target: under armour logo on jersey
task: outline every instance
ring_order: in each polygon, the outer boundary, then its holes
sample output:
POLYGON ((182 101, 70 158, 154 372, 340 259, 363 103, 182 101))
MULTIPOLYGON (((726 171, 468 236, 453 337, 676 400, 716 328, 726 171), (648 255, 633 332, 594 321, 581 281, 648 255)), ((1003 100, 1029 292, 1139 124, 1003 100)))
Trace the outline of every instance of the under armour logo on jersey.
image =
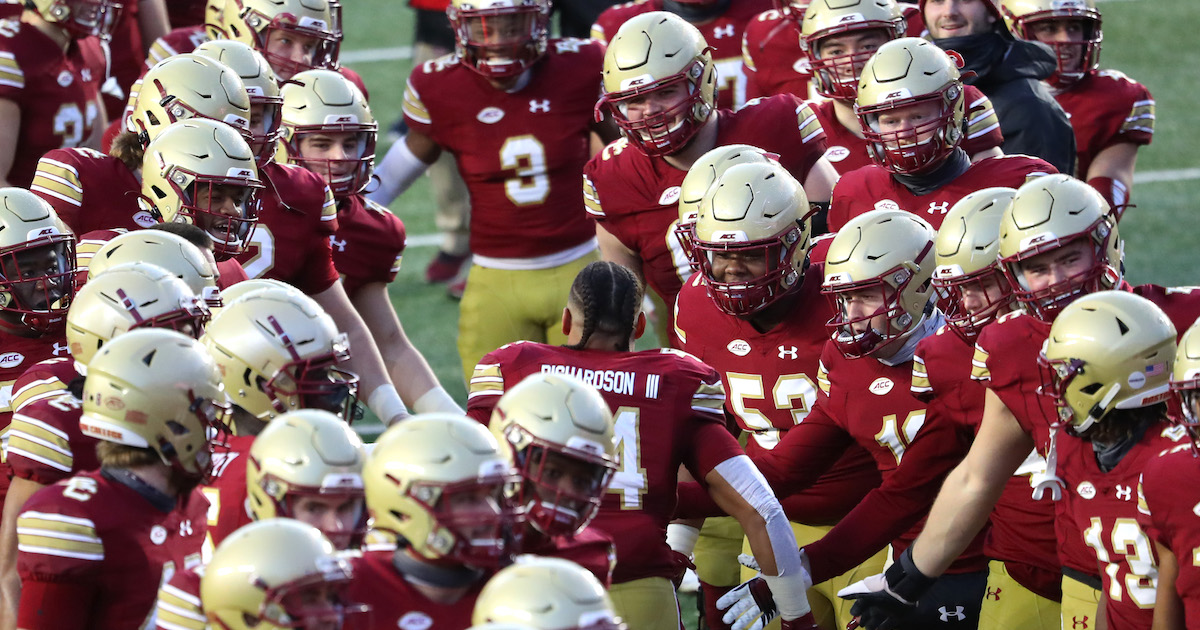
POLYGON ((992 587, 987 587, 987 591, 985 595, 985 599, 991 599, 997 601, 1000 599, 1000 594, 1002 591, 1002 587, 997 587, 993 589, 992 587))
POLYGON ((85 82, 92 82, 92 71, 88 68, 83 68, 80 73, 81 79, 85 82))
POLYGON ((581 45, 585 41, 577 38, 563 38, 554 42, 555 48, 557 53, 572 52, 578 53, 581 45))
POLYGON ((546 99, 538 100, 534 99, 529 101, 529 110, 531 113, 546 112, 550 112, 550 100, 546 99))
POLYGON ((938 608, 940 620, 943 622, 949 622, 952 618, 957 621, 963 621, 967 618, 964 613, 965 609, 963 606, 956 606, 952 612, 944 606, 938 608))
POLYGON ((928 213, 931 214, 946 214, 948 211, 950 206, 949 202, 943 202, 939 203, 935 202, 930 202, 928 213))
POLYGON ((713 37, 716 39, 720 39, 735 36, 735 29, 734 25, 730 24, 722 27, 717 27, 713 29, 713 37))
POLYGON ((180 536, 183 537, 191 536, 193 533, 193 527, 190 519, 186 519, 188 520, 183 520, 180 524, 180 536))
POLYGON ((53 354, 56 356, 64 356, 69 354, 69 349, 68 345, 55 342, 53 345, 53 354))
POLYGON ((795 345, 788 348, 782 345, 778 347, 778 357, 781 359, 787 358, 792 359, 798 359, 798 349, 795 345))
POLYGON ((1072 628, 1085 630, 1089 628, 1089 616, 1085 616, 1081 619, 1077 617, 1072 617, 1072 628))
POLYGON ((331 247, 336 247, 338 252, 344 252, 347 242, 345 239, 338 241, 334 234, 329 236, 331 247))
POLYGON ((1118 484, 1116 487, 1116 498, 1120 500, 1130 501, 1132 497, 1132 492, 1133 490, 1131 486, 1122 486, 1118 484))

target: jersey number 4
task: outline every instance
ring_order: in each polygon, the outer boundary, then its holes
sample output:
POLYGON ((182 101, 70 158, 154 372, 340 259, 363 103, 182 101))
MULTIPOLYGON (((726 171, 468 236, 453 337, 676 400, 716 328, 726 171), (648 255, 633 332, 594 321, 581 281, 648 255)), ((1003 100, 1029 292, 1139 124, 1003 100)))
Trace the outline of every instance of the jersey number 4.
POLYGON ((643 508, 643 499, 648 483, 645 469, 640 464, 640 410, 635 407, 621 406, 614 413, 614 429, 620 461, 620 467, 611 481, 608 492, 619 494, 622 510, 638 510, 643 508))

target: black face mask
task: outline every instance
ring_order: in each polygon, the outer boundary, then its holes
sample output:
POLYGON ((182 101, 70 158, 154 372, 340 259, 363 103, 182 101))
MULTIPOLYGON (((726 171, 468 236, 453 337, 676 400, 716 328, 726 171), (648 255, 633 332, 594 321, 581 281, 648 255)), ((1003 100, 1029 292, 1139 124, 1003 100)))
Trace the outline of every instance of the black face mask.
POLYGON ((935 45, 944 50, 952 50, 961 55, 964 61, 965 67, 961 69, 961 73, 975 72, 978 76, 974 81, 964 77, 965 82, 974 83, 986 76, 991 70, 1003 57, 1010 42, 998 31, 994 30, 989 32, 934 40, 935 45))
POLYGON ((733 0, 719 0, 715 3, 702 5, 682 2, 675 0, 663 0, 663 9, 677 15, 690 22, 700 22, 719 17, 731 6, 733 0))

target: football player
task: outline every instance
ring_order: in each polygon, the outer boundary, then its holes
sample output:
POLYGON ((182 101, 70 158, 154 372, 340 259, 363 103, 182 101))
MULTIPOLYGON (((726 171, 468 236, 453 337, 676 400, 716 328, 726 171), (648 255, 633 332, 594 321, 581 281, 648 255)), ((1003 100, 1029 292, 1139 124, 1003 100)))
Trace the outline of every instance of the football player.
POLYGON ((1155 550, 1158 556, 1158 588, 1154 612, 1153 628, 1169 630, 1184 630, 1189 619, 1194 624, 1200 617, 1196 587, 1196 565, 1186 560, 1200 544, 1191 507, 1200 502, 1196 485, 1182 481, 1192 479, 1200 461, 1197 455, 1197 428, 1200 422, 1200 326, 1195 323, 1180 339, 1172 369, 1170 386, 1182 407, 1181 422, 1188 434, 1185 445, 1173 448, 1145 464, 1139 484, 1138 496, 1139 506, 1138 523, 1155 544, 1155 550))
POLYGON ((950 207, 966 194, 990 186, 1018 187, 1028 180, 1057 170, 1045 161, 1022 155, 994 157, 974 162, 961 146, 964 134, 965 91, 954 58, 926 40, 903 38, 884 43, 862 67, 855 107, 873 164, 846 174, 835 189, 829 215, 830 229, 837 230, 853 217, 879 208, 902 209, 918 216, 938 228, 950 207))
POLYGON ((774 8, 758 15, 747 23, 742 38, 742 72, 746 78, 746 98, 751 99, 777 94, 790 93, 806 99, 812 96, 812 74, 810 61, 799 46, 802 22, 811 0, 773 0, 774 8))
POLYGON ((101 470, 81 473, 41 490, 28 500, 18 519, 18 569, 22 583, 17 627, 33 629, 115 629, 141 626, 152 613, 160 581, 175 570, 199 564, 208 504, 196 487, 212 470, 212 448, 208 433, 221 427, 227 408, 216 365, 198 342, 172 330, 148 329, 129 331, 107 343, 90 362, 83 392, 83 414, 79 422, 84 434, 97 439, 101 470))
POLYGON ((460 408, 438 384, 421 353, 408 340, 386 290, 399 270, 405 243, 404 223, 386 208, 366 199, 362 193, 372 177, 377 126, 364 95, 346 78, 330 70, 309 70, 296 75, 282 90, 282 133, 288 161, 320 175, 331 190, 337 204, 337 232, 330 236, 334 262, 348 296, 366 324, 387 362, 393 379, 407 399, 415 399, 414 408, 420 410, 456 411, 460 408))
MULTIPOLYGON (((825 156, 842 175, 873 163, 862 125, 854 109, 862 67, 880 45, 888 41, 904 36, 905 23, 901 8, 893 0, 845 2, 817 0, 805 11, 799 43, 815 72, 814 88, 824 98, 810 103, 827 135, 829 147, 825 156)), ((990 102, 977 88, 965 85, 962 146, 973 161, 1002 155, 999 147, 1003 140, 998 123, 990 102)), ((910 7, 913 16, 919 14, 914 7, 910 7)))
MULTIPOLYGON (((707 43, 696 27, 672 13, 650 12, 629 19, 611 39, 604 60, 604 94, 598 107, 609 110, 625 137, 610 144, 588 163, 584 171, 584 197, 588 214, 595 220, 602 256, 632 269, 651 287, 664 304, 671 305, 691 270, 689 260, 673 233, 678 217, 679 187, 692 163, 715 147, 739 142, 777 154, 783 167, 804 184, 810 202, 826 203, 837 173, 821 155, 825 148, 824 134, 811 109, 798 98, 787 94, 763 99, 736 112, 716 109, 717 72, 707 43)), ((673 335, 670 308, 662 308, 659 328, 673 335)))
POLYGON ((1003 0, 1001 8, 1009 27, 1017 37, 1050 45, 1057 54, 1057 71, 1048 79, 1058 102, 1067 113, 1075 133, 1077 154, 1076 175, 1097 189, 1114 208, 1122 208, 1129 203, 1138 148, 1151 143, 1155 119, 1155 101, 1146 87, 1116 70, 1098 70, 1098 63, 1102 36, 1101 17, 1092 0, 1072 0, 1068 2, 1053 2, 1049 0, 1003 0))
POLYGON ((476 602, 472 617, 472 624, 522 624, 538 630, 564 630, 570 628, 581 630, 624 630, 628 628, 602 584, 589 572, 578 565, 567 560, 523 555, 512 565, 503 569, 488 581, 476 602))
POLYGON ((223 465, 216 469, 206 494, 217 507, 211 529, 212 540, 217 544, 232 532, 249 521, 250 513, 244 507, 247 490, 242 467, 227 464, 250 451, 257 435, 279 414, 304 409, 318 409, 337 414, 344 419, 352 419, 358 378, 340 368, 349 359, 349 348, 344 334, 338 332, 332 320, 315 301, 294 290, 264 289, 250 292, 224 307, 207 327, 201 340, 221 369, 225 389, 232 405, 231 424, 234 433, 220 457, 223 465))
MULTIPOLYGON (((344 623, 354 625, 348 617, 354 613, 365 612, 361 607, 349 604, 345 595, 353 575, 349 560, 336 552, 336 548, 314 527, 294 520, 281 518, 263 521, 243 528, 216 550, 200 584, 200 598, 211 626, 231 630, 266 630, 276 628, 303 628, 307 630, 340 630, 344 623)), ((172 628, 206 627, 204 617, 172 628)))
POLYGON ((0 616, 5 627, 16 627, 17 603, 20 598, 20 579, 17 573, 17 519, 27 499, 43 487, 101 466, 96 453, 97 438, 85 436, 80 427, 84 368, 107 341, 132 329, 152 327, 173 329, 196 338, 209 318, 206 305, 184 282, 154 264, 138 262, 119 265, 105 271, 79 290, 68 312, 66 322, 66 343, 72 348, 70 356, 49 359, 31 367, 17 382, 13 420, 7 432, 6 462, 12 471, 11 485, 4 501, 4 517, 0 529, 0 588, 4 589, 3 606, 0 616))
POLYGON ((519 339, 558 343, 563 341, 558 329, 559 301, 580 269, 596 258, 595 230, 583 213, 575 211, 584 203, 577 178, 588 158, 596 78, 601 70, 602 47, 596 41, 548 38, 549 0, 491 0, 481 3, 453 0, 448 10, 457 38, 457 56, 430 61, 410 74, 403 107, 409 130, 403 142, 395 142, 380 167, 381 187, 370 198, 386 206, 445 151, 453 153, 471 195, 470 248, 474 256, 460 307, 458 346, 465 381, 481 356, 500 345, 519 339))
MULTIPOLYGON (((1200 316, 1200 295, 1187 288, 1166 288, 1153 285, 1130 287, 1123 283, 1123 248, 1110 207, 1094 189, 1066 175, 1053 175, 1032 180, 1017 192, 1001 220, 999 254, 1005 275, 1023 311, 1002 315, 983 329, 977 337, 972 376, 987 388, 979 431, 969 455, 949 476, 932 508, 922 536, 914 543, 903 566, 895 565, 882 581, 871 577, 865 585, 871 591, 858 609, 875 625, 919 598, 929 579, 940 574, 949 561, 979 533, 1007 482, 1035 447, 1044 457, 1050 453, 1056 440, 1066 439, 1052 422, 1059 416, 1048 398, 1037 395, 1045 377, 1034 367, 1055 316, 1068 304, 1085 294, 1107 289, 1131 290, 1160 306, 1180 331, 1200 316), (904 600, 900 601, 881 590, 886 586, 904 600)), ((1101 590, 1095 555, 1078 538, 1071 522, 1064 515, 1060 500, 1055 524, 1062 572, 1062 625, 1095 623, 1101 590)), ((1043 499, 1061 498, 1064 486, 1049 458, 1041 483, 1043 499)))
POLYGON ((281 81, 290 80, 296 73, 316 68, 336 68, 341 41, 341 31, 336 29, 328 0, 240 0, 233 2, 227 1, 221 16, 224 36, 248 44, 263 54, 281 81))
POLYGON ((173 29, 153 42, 149 48, 145 61, 147 69, 164 60, 176 55, 191 52, 207 41, 221 39, 224 35, 223 17, 226 0, 207 0, 202 3, 202 13, 199 20, 185 24, 172 23, 173 29))
MULTIPOLYGON (((985 389, 971 377, 975 341, 983 327, 1015 308, 1011 289, 999 263, 999 228, 1002 215, 1017 191, 998 187, 972 192, 953 206, 940 228, 934 246, 937 264, 932 280, 948 324, 918 344, 913 358, 912 395, 928 403, 928 412, 963 421, 972 434, 977 430, 984 408, 985 389)), ((988 591, 981 608, 980 628, 987 630, 1022 628, 1050 630, 1060 628, 1061 572, 1054 530, 1054 506, 1052 501, 1037 501, 1030 490, 1043 480, 1047 461, 1034 450, 1009 481, 993 510, 984 550, 989 560, 988 591)))
POLYGON ((374 529, 396 536, 397 546, 368 550, 354 560, 355 577, 349 596, 371 606, 376 627, 397 627, 401 618, 432 627, 463 628, 470 626, 471 610, 488 576, 515 551, 514 531, 521 516, 505 496, 506 489, 521 480, 508 455, 485 427, 466 417, 447 414, 426 414, 413 417, 387 429, 375 444, 363 471, 367 503, 374 529))
MULTIPOLYGON (((677 476, 682 464, 695 479, 703 479, 724 512, 737 517, 768 574, 772 593, 785 589, 789 596, 781 610, 787 627, 805 627, 812 623, 792 551, 796 542, 781 509, 723 425, 724 395, 718 374, 694 358, 671 350, 630 351, 635 338, 645 329, 641 286, 631 271, 610 261, 590 264, 575 280, 562 318, 569 344, 562 348, 530 343, 514 343, 488 354, 475 369, 468 408, 477 419, 491 411, 491 429, 511 443, 528 483, 547 488, 563 485, 564 474, 548 474, 553 456, 579 459, 574 468, 593 458, 591 479, 600 480, 601 464, 574 443, 585 445, 579 419, 572 428, 566 419, 584 415, 568 412, 579 393, 564 394, 581 387, 545 372, 589 378, 614 414, 621 463, 604 498, 592 527, 610 535, 617 545, 617 561, 611 590, 620 615, 636 627, 678 628, 677 607, 671 582, 680 572, 674 554, 663 540, 675 506, 677 476)), ((527 520, 545 535, 578 532, 586 523, 587 512, 568 508, 565 528, 539 519, 541 509, 530 508, 527 520)), ((582 470, 574 491, 579 504, 587 486, 582 470)), ((542 505, 558 505, 556 514, 564 511, 563 500, 551 501, 552 494, 543 492, 542 505)), ((523 551, 542 553, 526 543, 523 551)))
POLYGON ((106 125, 99 90, 107 77, 107 59, 99 36, 106 36, 118 17, 121 4, 108 0, 29 0, 20 16, 4 17, 3 22, 5 35, 0 41, 0 157, 0 186, 30 186, 38 158, 51 149, 80 146, 99 147, 99 135, 106 125))
MULTIPOLYGON (((262 522, 283 517, 294 519, 316 528, 339 550, 356 549, 366 534, 367 517, 361 473, 366 457, 362 441, 344 420, 324 411, 308 409, 288 412, 274 418, 258 436, 233 436, 227 450, 217 449, 213 473, 226 483, 242 479, 244 494, 211 492, 212 487, 204 488, 205 495, 211 502, 209 525, 211 534, 222 516, 227 517, 235 511, 247 514, 253 521, 262 522), (248 452, 234 441, 240 438, 242 442, 253 441, 248 452), (234 500, 237 504, 228 508, 220 500, 234 500)), ((202 575, 214 569, 210 567, 178 571, 160 588, 156 622, 161 630, 184 628, 204 629, 205 610, 201 605, 202 575)), ((226 541, 238 539, 241 531, 257 525, 247 524, 220 540, 219 549, 224 548, 226 541)))
POLYGON ((1156 598, 1157 559, 1150 538, 1136 523, 1138 499, 1134 494, 1144 467, 1162 452, 1188 443, 1186 431, 1168 420, 1169 381, 1176 350, 1176 329, 1163 311, 1147 299, 1125 291, 1103 291, 1082 297, 1065 307, 1053 323, 1039 359, 1047 378, 1042 394, 1051 399, 1059 420, 1065 427, 1054 448, 1061 477, 1067 488, 1059 517, 1066 521, 1063 533, 1087 544, 1103 579, 1103 614, 1109 628, 1151 628, 1156 598))
POLYGON ((196 246, 182 236, 162 230, 152 229, 119 234, 108 240, 98 243, 81 242, 81 251, 85 246, 93 250, 90 254, 80 255, 76 284, 81 285, 112 267, 128 263, 147 262, 160 267, 184 282, 210 309, 221 305, 222 299, 211 254, 196 246))
MULTIPOLYGON (((779 167, 752 151, 727 154, 733 147, 719 147, 697 161, 683 182, 680 208, 692 195, 693 184, 709 182, 698 208, 694 238, 694 259, 701 271, 682 287, 676 306, 676 332, 685 350, 719 371, 727 395, 726 410, 748 435, 746 450, 753 458, 775 447, 786 432, 805 418, 815 401, 819 357, 828 338, 825 324, 833 314, 820 294, 821 266, 808 264, 810 226, 807 201, 799 183, 779 167)), ((801 546, 820 538, 881 481, 875 466, 866 451, 853 447, 827 475, 809 489, 784 498, 782 502, 801 546)), ((848 608, 835 594, 852 574, 872 572, 882 566, 882 554, 840 580, 820 584, 808 594, 818 623, 825 627, 844 627, 850 620, 848 608)), ((721 617, 715 602, 726 592, 704 578, 706 617, 710 625, 721 617)), ((712 558, 706 547, 717 541, 704 540, 697 551, 702 561, 712 558)), ((714 571, 701 563, 702 574, 711 577, 714 571)), ((738 532, 735 549, 743 547, 738 532)), ((705 532, 715 527, 709 518, 705 532)))
POLYGON ((735 110, 746 104, 748 100, 762 94, 749 95, 746 76, 742 68, 742 49, 743 33, 756 16, 772 7, 770 0, 744 0, 737 2, 728 2, 721 0, 637 0, 605 9, 596 20, 591 30, 591 38, 607 44, 614 40, 621 26, 636 16, 657 11, 667 11, 682 18, 699 29, 703 38, 713 46, 711 52, 717 80, 717 108, 735 110))
MULTIPOLYGON (((833 334, 823 350, 816 382, 821 393, 804 421, 788 431, 777 447, 754 458, 778 493, 805 487, 855 442, 871 454, 883 478, 883 486, 871 492, 825 536, 804 549, 815 583, 837 576, 890 544, 893 552, 902 552, 912 541, 941 481, 965 450, 966 437, 953 420, 927 415, 925 405, 910 394, 913 349, 943 323, 929 280, 934 270, 933 231, 929 224, 901 210, 877 210, 852 219, 833 239, 824 268, 823 292, 830 298, 834 314, 828 325, 833 334), (890 515, 885 522, 877 517, 884 511, 890 515)), ((986 563, 981 554, 982 538, 967 551, 906 622, 913 627, 976 627, 986 580, 986 563)), ((756 608, 752 581, 724 596, 717 606, 730 609, 724 619, 733 622, 742 610, 756 608)), ((739 619, 733 628, 747 627, 739 619)))

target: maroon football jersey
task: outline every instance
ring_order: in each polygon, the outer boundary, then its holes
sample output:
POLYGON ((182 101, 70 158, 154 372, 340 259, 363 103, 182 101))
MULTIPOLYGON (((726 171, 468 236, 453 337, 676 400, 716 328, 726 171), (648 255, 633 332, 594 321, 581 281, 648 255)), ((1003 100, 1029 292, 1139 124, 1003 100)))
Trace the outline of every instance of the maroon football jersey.
POLYGON ((812 77, 810 61, 799 45, 800 31, 795 22, 783 16, 779 10, 771 9, 756 16, 746 25, 742 42, 742 71, 746 76, 746 98, 750 99, 778 94, 792 94, 806 99, 817 95, 809 85, 812 77))
POLYGON ((120 116, 126 104, 129 89, 142 73, 146 49, 139 16, 140 7, 138 2, 123 3, 123 8, 112 31, 111 37, 106 44, 109 51, 109 73, 121 91, 120 97, 111 93, 103 93, 103 101, 107 118, 112 121, 120 116))
POLYGON ((18 383, 17 406, 8 432, 7 459, 13 475, 43 485, 49 485, 78 473, 98 469, 100 464, 96 451, 98 440, 83 433, 79 426, 79 420, 82 413, 82 401, 68 389, 69 383, 82 376, 77 372, 74 358, 65 357, 42 362, 22 376, 18 383))
POLYGON ((246 468, 254 436, 230 436, 225 446, 218 445, 214 446, 212 482, 200 488, 210 505, 206 520, 209 530, 210 542, 213 547, 220 544, 227 536, 253 520, 248 511, 247 501, 246 468))
MULTIPOLYGON (((1057 448, 1060 471, 1066 485, 1063 502, 1071 527, 1065 534, 1071 535, 1091 548, 1093 565, 1098 565, 1107 599, 1106 612, 1109 628, 1150 628, 1156 599, 1157 555, 1152 541, 1137 523, 1138 508, 1137 490, 1139 479, 1146 464, 1187 438, 1183 427, 1164 424, 1150 426, 1143 436, 1110 472, 1100 470, 1091 442, 1069 436, 1058 438, 1057 448)), ((1180 566, 1192 563, 1181 560, 1180 566)))
POLYGON ((445 604, 433 602, 420 593, 393 565, 394 550, 364 551, 361 555, 351 556, 351 566, 353 577, 347 596, 350 601, 370 605, 371 628, 405 628, 435 630, 457 630, 470 627, 475 602, 487 578, 482 578, 456 602, 445 604))
POLYGON ((90 37, 72 41, 65 55, 58 44, 32 26, 14 19, 0 20, 0 99, 12 101, 20 108, 20 124, 12 166, 7 178, 9 185, 28 188, 33 179, 38 158, 53 149, 75 147, 89 139, 100 112, 97 106, 99 87, 106 79, 107 61, 99 39, 90 37))
MULTIPOLYGON (((836 117, 834 102, 828 99, 810 101, 810 105, 826 133, 828 148, 825 155, 841 176, 874 163, 867 150, 867 142, 855 133, 859 128, 852 130, 843 125, 836 117)), ((966 127, 962 147, 969 156, 1002 145, 1003 139, 998 120, 990 100, 974 86, 965 86, 964 91, 967 112, 964 123, 966 127)))
MULTIPOLYGON (((1040 594, 1051 597, 1060 587, 1061 574, 1054 528, 1055 508, 1051 501, 1035 501, 1032 497, 1031 474, 1045 471, 1046 460, 1035 450, 1010 479, 992 511, 984 551, 988 557, 1026 567, 1010 566, 1009 572, 1021 584, 1040 594)), ((929 412, 963 424, 963 429, 972 434, 976 433, 983 416, 985 388, 971 377, 974 346, 961 338, 946 325, 919 343, 914 356, 912 390, 915 397, 927 401, 929 412)))
MULTIPOLYGON (((707 294, 707 282, 697 273, 683 286, 677 301, 676 333, 685 350, 720 372, 726 395, 726 412, 737 420, 739 427, 750 434, 746 449, 751 454, 776 447, 783 433, 804 421, 817 398, 816 378, 820 356, 829 335, 824 325, 832 316, 828 302, 820 293, 822 266, 813 264, 807 271, 790 314, 774 328, 761 334, 750 322, 721 312, 707 294)), ((850 511, 880 480, 878 471, 867 452, 856 446, 849 448, 840 461, 809 488, 780 499, 791 520, 816 525, 832 525, 850 511)))
POLYGON ((64 222, 78 235, 97 230, 121 229, 132 230, 149 227, 159 222, 150 212, 140 207, 141 183, 132 171, 120 160, 89 148, 54 149, 39 159, 30 189, 53 207, 64 222))
POLYGON ((203 567, 178 570, 161 587, 156 605, 156 629, 161 630, 184 630, 190 627, 208 627, 204 620, 204 613, 200 597, 200 589, 203 567), (166 619, 182 617, 195 624, 186 626, 172 623, 166 619))
POLYGON ((1147 146, 1152 141, 1155 119, 1155 101, 1146 87, 1116 70, 1092 71, 1068 89, 1054 96, 1067 113, 1076 136, 1077 154, 1076 171, 1082 179, 1087 179, 1089 166, 1100 151, 1115 144, 1128 143, 1147 146))
MULTIPOLYGON (((643 275, 650 286, 667 304, 673 304, 682 284, 691 274, 690 262, 673 232, 678 219, 678 197, 686 171, 675 168, 661 158, 650 158, 622 138, 610 144, 588 162, 584 170, 584 200, 588 214, 641 259, 643 275)), ((806 181, 809 171, 825 151, 825 134, 810 107, 796 96, 779 95, 750 103, 737 112, 722 110, 717 112, 718 130, 716 146, 743 143, 777 154, 782 165, 801 182, 806 181)), ((658 315, 668 330, 674 329, 668 313, 658 315)))
MULTIPOLYGON (((615 542, 608 532, 600 530, 594 522, 574 537, 559 536, 546 537, 528 525, 522 539, 521 553, 570 560, 593 574, 607 590, 614 582, 614 572, 617 562, 617 554, 615 542)), ((665 531, 654 536, 665 539, 665 531)), ((625 545, 632 541, 622 541, 625 545)), ((648 536, 643 532, 640 536, 648 536)))
POLYGON ((578 177, 589 157, 589 136, 602 66, 602 46, 594 41, 575 39, 553 39, 545 56, 534 65, 528 84, 512 93, 498 90, 476 72, 448 56, 425 63, 410 74, 404 105, 404 117, 411 128, 427 135, 440 146, 454 155, 471 197, 470 247, 473 254, 497 258, 532 258, 553 254, 581 245, 594 238, 594 227, 585 218, 578 177))
POLYGON ((925 195, 916 195, 893 177, 891 172, 875 164, 842 175, 834 189, 828 219, 831 232, 838 230, 852 218, 875 209, 898 209, 908 211, 927 221, 936 229, 954 204, 968 194, 987 187, 1002 186, 1017 188, 1032 179, 1057 172, 1053 166, 1040 159, 1022 155, 1014 155, 983 159, 971 164, 967 171, 952 181, 925 195))
POLYGON ((675 511, 678 466, 685 465, 696 479, 702 479, 719 463, 743 452, 724 426, 723 406, 725 398, 718 373, 694 357, 672 350, 652 350, 640 352, 610 352, 572 349, 529 342, 515 342, 485 355, 476 367, 470 385, 467 414, 485 424, 490 420, 492 410, 504 391, 534 373, 561 373, 575 376, 597 387, 614 413, 614 428, 621 457, 621 468, 614 477, 598 514, 590 527, 609 534, 616 543, 618 563, 612 579, 618 583, 651 576, 672 577, 676 571, 673 553, 665 543, 666 527, 675 511))
POLYGON ((152 43, 145 61, 143 72, 163 60, 178 54, 189 53, 202 44, 210 40, 205 32, 203 24, 190 25, 175 28, 152 43))
POLYGON ((19 613, 19 626, 32 629, 48 628, 45 618, 58 606, 85 608, 89 627, 99 630, 122 630, 144 627, 151 618, 160 585, 168 581, 176 569, 196 567, 201 561, 201 545, 207 530, 204 514, 208 504, 198 491, 176 502, 174 509, 162 511, 136 490, 99 471, 80 474, 40 490, 28 500, 18 520, 18 571, 24 585, 19 613), (37 582, 78 585, 73 591, 82 597, 72 602, 32 600, 38 589, 29 586, 37 582))
POLYGON ((1140 483, 1138 522, 1149 537, 1172 550, 1179 560, 1175 589, 1183 601, 1187 619, 1193 627, 1200 619, 1200 566, 1186 559, 1195 558, 1200 546, 1200 527, 1197 527, 1196 506, 1200 504, 1200 484, 1190 482, 1200 477, 1200 458, 1196 457, 1194 445, 1185 442, 1145 461, 1140 483))
POLYGON ((18 379, 29 369, 41 361, 55 357, 67 356, 68 350, 64 333, 60 332, 33 338, 15 336, 0 329, 0 430, 7 426, 14 409, 13 403, 18 379))
POLYGON ((260 192, 261 208, 258 222, 247 250, 236 258, 250 278, 264 277, 287 282, 309 295, 319 294, 332 286, 339 278, 333 263, 330 238, 338 228, 336 206, 331 193, 320 176, 300 167, 272 162, 261 169, 259 174, 266 188, 260 192))
MULTIPOLYGON (((742 71, 742 49, 743 33, 747 26, 759 14, 771 8, 771 0, 740 0, 731 3, 722 15, 704 23, 695 25, 712 49, 711 55, 716 71, 718 82, 718 108, 737 109, 748 101, 746 77, 742 71)), ((662 0, 636 0, 632 2, 607 8, 598 17, 590 32, 593 39, 607 43, 627 20, 635 16, 653 11, 664 11, 662 0)))
MULTIPOLYGON (((820 392, 815 406, 802 423, 788 431, 776 448, 755 458, 755 462, 779 493, 806 486, 851 444, 858 444, 871 454, 884 481, 822 539, 806 547, 815 583, 840 575, 890 543, 895 554, 903 552, 915 539, 944 478, 966 453, 967 445, 954 422, 927 416, 925 405, 911 394, 912 361, 889 366, 873 358, 846 359, 830 340, 825 347, 817 377, 820 392)), ((959 573, 985 569, 981 535, 946 572, 959 573)))
POLYGON ((338 229, 336 234, 330 236, 334 264, 343 281, 347 294, 352 296, 362 286, 374 282, 391 283, 399 270, 405 243, 406 234, 403 222, 387 208, 366 199, 361 195, 353 195, 342 201, 338 209, 338 229))

